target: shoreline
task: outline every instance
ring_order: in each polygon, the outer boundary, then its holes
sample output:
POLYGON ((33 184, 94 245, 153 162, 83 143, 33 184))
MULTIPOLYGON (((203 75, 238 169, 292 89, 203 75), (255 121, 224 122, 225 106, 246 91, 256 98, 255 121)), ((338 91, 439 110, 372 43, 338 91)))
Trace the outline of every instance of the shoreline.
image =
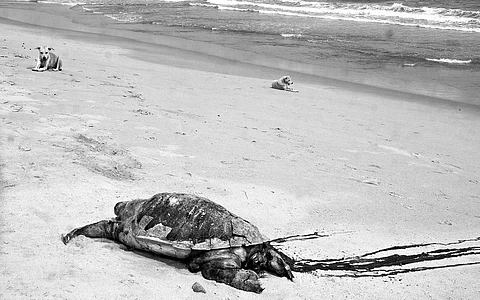
MULTIPOLYGON (((362 78, 362 73, 355 74, 355 70, 342 70, 343 67, 323 66, 314 66, 291 61, 273 58, 240 50, 236 50, 209 43, 168 36, 110 28, 117 22, 104 16, 84 12, 72 11, 70 6, 57 4, 37 3, 22 3, 26 7, 18 8, 18 2, 9 7, 8 3, 0 14, 4 22, 19 22, 15 25, 31 27, 43 26, 59 36, 75 35, 78 39, 91 39, 97 42, 119 44, 126 48, 131 50, 130 55, 135 58, 150 62, 193 69, 246 77, 273 79, 287 74, 293 77, 294 81, 309 84, 331 85, 352 91, 371 92, 375 94, 381 94, 407 101, 420 101, 425 104, 442 107, 447 107, 457 110, 466 110, 476 114, 480 112, 480 105, 453 100, 395 89, 341 79, 338 75, 328 77, 324 74, 336 74, 340 72, 352 73, 353 78, 362 78), (78 20, 82 18, 88 18, 95 27, 88 26, 78 20), (177 59, 178 54, 182 59, 177 59), (57 29, 60 25, 63 29, 57 29)), ((429 72, 424 72, 423 76, 428 76, 429 72)), ((407 85, 406 89, 415 88, 407 85)))

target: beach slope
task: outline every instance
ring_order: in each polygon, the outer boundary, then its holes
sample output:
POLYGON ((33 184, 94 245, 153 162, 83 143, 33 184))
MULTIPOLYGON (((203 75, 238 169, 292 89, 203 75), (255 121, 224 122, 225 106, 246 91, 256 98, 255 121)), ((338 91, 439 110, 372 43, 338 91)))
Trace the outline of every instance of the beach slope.
POLYGON ((437 269, 380 277, 342 277, 347 273, 296 273, 293 282, 267 274, 262 280, 265 291, 259 295, 246 293, 190 273, 182 262, 133 251, 113 242, 79 237, 66 247, 60 240, 60 235, 85 224, 112 217, 115 202, 148 197, 160 192, 185 192, 207 197, 257 225, 264 234, 272 238, 318 231, 327 237, 283 244, 283 249, 294 256, 324 259, 354 256, 391 246, 417 243, 450 242, 477 237, 480 229, 480 162, 478 130, 480 121, 476 112, 417 100, 412 94, 390 96, 371 87, 357 91, 333 85, 294 82, 299 94, 270 89, 271 81, 285 74, 265 69, 263 78, 214 73, 215 58, 205 59, 205 70, 188 68, 182 55, 171 55, 168 64, 137 59, 142 54, 115 39, 86 33, 53 31, 47 27, 26 26, 0 18, 0 91, 1 160, 0 245, 0 299, 398 299, 479 299, 479 265, 447 266, 479 262, 478 255, 466 257, 463 261, 433 261, 437 269), (37 53, 34 48, 41 45, 54 47, 65 63, 63 72, 32 72, 37 53), (195 294, 190 287, 195 282, 202 283, 208 294, 195 294))

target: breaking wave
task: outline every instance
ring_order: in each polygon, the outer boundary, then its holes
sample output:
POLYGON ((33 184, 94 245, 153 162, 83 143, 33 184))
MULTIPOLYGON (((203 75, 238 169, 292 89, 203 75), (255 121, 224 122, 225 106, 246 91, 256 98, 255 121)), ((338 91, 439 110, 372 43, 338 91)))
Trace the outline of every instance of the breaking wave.
MULTIPOLYGON (((387 4, 355 3, 320 1, 270 0, 196 0, 192 1, 176 0, 53 0, 43 1, 38 2, 51 3, 58 3, 70 5, 141 5, 152 6, 162 3, 169 3, 182 2, 182 5, 188 5, 204 9, 213 9, 244 12, 254 12, 263 14, 341 20, 361 22, 368 22, 422 27, 429 28, 475 32, 480 32, 480 10, 464 10, 456 8, 413 7, 400 3, 387 4)), ((134 22, 128 18, 118 18, 123 22, 134 22)))
POLYGON ((208 0, 203 3, 190 3, 190 5, 197 6, 203 6, 223 10, 231 10, 255 12, 266 14, 329 19, 363 22, 369 22, 421 27, 450 30, 480 32, 480 11, 466 11, 458 9, 419 7, 410 7, 400 3, 396 3, 389 5, 366 4, 356 3, 339 3, 283 0, 277 1, 261 1, 215 0, 208 0))

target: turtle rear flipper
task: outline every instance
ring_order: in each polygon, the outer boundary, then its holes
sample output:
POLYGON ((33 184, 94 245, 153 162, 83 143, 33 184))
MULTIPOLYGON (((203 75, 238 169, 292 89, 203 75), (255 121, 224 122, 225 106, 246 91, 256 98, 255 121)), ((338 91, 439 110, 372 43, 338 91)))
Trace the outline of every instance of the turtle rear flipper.
POLYGON ((62 242, 66 245, 70 240, 80 235, 92 238, 105 238, 115 240, 116 233, 115 232, 117 228, 117 222, 109 220, 103 220, 98 222, 81 227, 75 229, 68 233, 64 235, 62 233, 61 238, 62 242))

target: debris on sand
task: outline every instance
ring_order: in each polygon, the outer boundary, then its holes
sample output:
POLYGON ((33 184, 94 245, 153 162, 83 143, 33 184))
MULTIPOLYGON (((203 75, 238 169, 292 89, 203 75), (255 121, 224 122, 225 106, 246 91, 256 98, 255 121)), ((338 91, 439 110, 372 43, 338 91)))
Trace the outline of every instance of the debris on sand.
POLYGON ((198 292, 202 293, 206 293, 206 291, 202 285, 197 282, 195 282, 192 286, 192 290, 195 292, 200 293, 198 292))

